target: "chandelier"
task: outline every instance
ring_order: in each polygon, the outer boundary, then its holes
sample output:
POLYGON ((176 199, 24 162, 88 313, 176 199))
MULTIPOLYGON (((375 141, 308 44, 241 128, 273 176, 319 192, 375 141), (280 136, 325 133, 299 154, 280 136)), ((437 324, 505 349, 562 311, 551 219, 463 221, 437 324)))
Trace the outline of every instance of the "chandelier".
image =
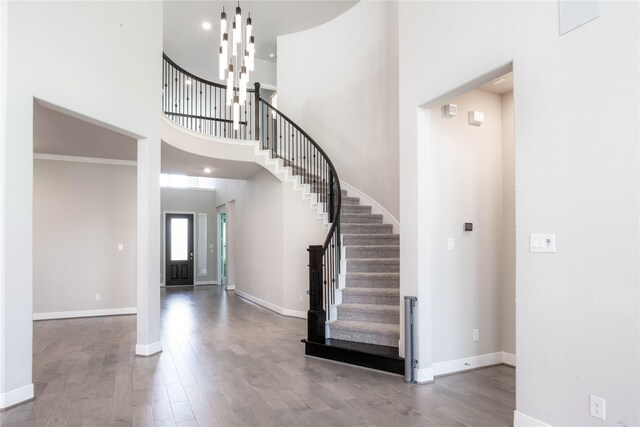
POLYGON ((219 60, 219 79, 226 82, 226 105, 232 108, 233 129, 238 131, 240 122, 240 106, 246 108, 245 104, 247 99, 247 87, 249 79, 249 73, 254 70, 255 48, 255 40, 252 34, 252 20, 249 13, 244 29, 239 1, 234 16, 228 24, 224 6, 221 14, 219 60))

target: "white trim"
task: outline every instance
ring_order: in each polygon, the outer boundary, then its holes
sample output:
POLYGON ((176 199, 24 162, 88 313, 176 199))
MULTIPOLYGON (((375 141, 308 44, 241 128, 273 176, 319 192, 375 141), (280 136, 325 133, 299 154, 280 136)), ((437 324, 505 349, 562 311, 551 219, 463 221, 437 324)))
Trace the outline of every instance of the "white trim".
POLYGON ((90 310, 81 310, 71 311, 55 312, 33 313, 33 320, 40 320, 63 319, 71 318, 94 317, 109 316, 137 314, 137 307, 128 307, 126 308, 98 309, 90 310))
POLYGON ((136 344, 136 356, 140 356, 147 357, 161 352, 162 350, 161 343, 162 342, 158 341, 153 343, 144 345, 145 344, 136 344))
POLYGON ((0 395, 0 410, 3 410, 27 401, 34 399, 34 387, 33 383, 1 394, 0 395))
POLYGON ((514 354, 509 353, 505 352, 501 352, 503 353, 503 358, 502 363, 514 367, 516 367, 516 355, 514 354))
POLYGON ((436 376, 454 373, 487 366, 495 365, 503 363, 503 352, 497 352, 488 354, 470 357, 448 361, 436 363, 432 365, 434 375, 436 376))
POLYGON ((342 189, 347 190, 348 196, 351 197, 358 197, 361 199, 361 203, 364 202, 363 204, 372 206, 372 214, 383 214, 383 223, 389 223, 393 225, 393 233, 398 234, 400 233, 400 225, 398 220, 383 207, 373 199, 365 193, 342 180, 340 180, 342 189))
POLYGON ((552 426, 541 421, 529 416, 515 410, 514 413, 514 421, 513 423, 514 427, 550 427, 552 426))
POLYGON ((433 368, 429 367, 430 368, 419 368, 415 370, 415 374, 416 376, 415 381, 420 384, 429 383, 434 381, 433 368))
POLYGON ((277 87, 276 85, 272 85, 267 83, 260 83, 260 87, 261 89, 264 88, 268 90, 276 91, 277 93, 277 87))
POLYGON ((236 290, 235 285, 226 285, 225 289, 228 291, 234 291, 236 290))
POLYGON ((137 166, 137 161, 105 158, 85 157, 77 156, 63 155, 40 153, 34 153, 33 158, 37 160, 63 161, 68 162, 98 164, 113 165, 126 166, 137 166))
POLYGON ((195 286, 213 285, 217 285, 218 284, 217 280, 205 280, 203 281, 195 281, 195 286))
POLYGON ((234 290, 235 294, 242 298, 261 306, 279 314, 284 316, 301 318, 306 319, 306 312, 294 310, 286 309, 276 305, 264 300, 251 295, 239 290, 234 290))

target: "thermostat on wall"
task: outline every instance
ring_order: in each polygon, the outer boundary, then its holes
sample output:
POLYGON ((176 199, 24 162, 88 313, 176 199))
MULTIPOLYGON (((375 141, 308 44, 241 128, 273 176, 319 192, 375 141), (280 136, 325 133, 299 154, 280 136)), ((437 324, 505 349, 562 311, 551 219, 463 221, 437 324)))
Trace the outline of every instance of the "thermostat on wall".
POLYGON ((447 117, 453 117, 457 116, 457 109, 458 109, 456 104, 445 104, 443 108, 444 115, 447 117))
POLYGON ((469 111, 468 116, 469 124, 476 126, 479 126, 483 124, 485 120, 483 112, 475 111, 469 111))

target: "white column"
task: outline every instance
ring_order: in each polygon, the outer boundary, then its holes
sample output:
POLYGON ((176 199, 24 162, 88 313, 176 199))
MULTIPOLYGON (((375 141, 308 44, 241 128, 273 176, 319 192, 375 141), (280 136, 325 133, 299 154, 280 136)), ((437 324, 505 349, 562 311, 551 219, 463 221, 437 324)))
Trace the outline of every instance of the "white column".
POLYGON ((34 398, 34 389, 32 381, 32 167, 32 99, 18 96, 21 92, 19 86, 12 89, 13 102, 9 102, 7 79, 8 57, 7 42, 8 2, 1 1, 0 6, 0 409, 4 409, 34 398), (7 129, 7 123, 11 123, 11 128, 7 129))
POLYGON ((137 178, 137 294, 137 336, 136 355, 143 356, 149 356, 161 352, 160 333, 160 215, 160 189, 159 182, 161 154, 160 149, 160 138, 155 139, 138 139, 137 178))

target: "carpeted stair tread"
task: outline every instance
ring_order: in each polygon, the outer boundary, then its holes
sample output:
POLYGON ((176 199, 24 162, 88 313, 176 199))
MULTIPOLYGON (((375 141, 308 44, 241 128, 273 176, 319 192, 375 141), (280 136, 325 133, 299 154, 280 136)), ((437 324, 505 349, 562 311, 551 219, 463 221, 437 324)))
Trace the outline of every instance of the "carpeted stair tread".
POLYGON ((356 332, 374 333, 394 336, 399 338, 399 325, 395 324, 376 323, 368 322, 363 322, 343 320, 336 320, 329 323, 331 329, 337 329, 348 330, 356 332))
POLYGON ((343 295, 350 295, 383 296, 399 296, 399 288, 375 288, 355 287, 343 288, 342 291, 343 295))
POLYGON ((341 221, 341 232, 345 234, 363 234, 367 235, 374 234, 391 234, 393 230, 393 226, 390 224, 368 224, 350 223, 346 223, 341 221))
POLYGON ((363 287, 368 288, 399 288, 399 272, 354 272, 345 274, 345 283, 347 288, 359 288, 363 287))
POLYGON ((399 258, 347 258, 346 263, 346 272, 399 272, 399 265, 400 261, 399 258))
POLYGON ((383 220, 383 216, 380 214, 351 213, 350 213, 341 213, 341 222, 344 224, 382 224, 383 220))
POLYGON ((347 259, 354 258, 399 258, 400 250, 400 245, 361 245, 357 246, 353 246, 345 246, 345 252, 347 259))
POLYGON ((342 233, 342 242, 343 246, 353 246, 376 245, 382 245, 395 244, 399 245, 399 234, 354 234, 342 233))

